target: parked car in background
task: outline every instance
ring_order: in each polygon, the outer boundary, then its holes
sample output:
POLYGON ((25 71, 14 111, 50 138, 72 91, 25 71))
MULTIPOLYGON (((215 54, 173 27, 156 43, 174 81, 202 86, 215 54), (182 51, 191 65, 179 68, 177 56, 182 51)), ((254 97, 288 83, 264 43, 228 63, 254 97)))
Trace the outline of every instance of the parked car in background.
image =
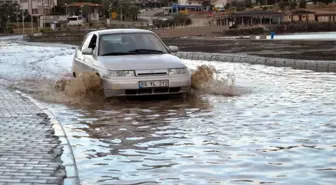
POLYGON ((75 77, 80 73, 85 72, 94 72, 102 78, 105 97, 124 96, 154 95, 175 94, 181 94, 185 93, 189 90, 191 83, 191 73, 179 58, 171 54, 171 52, 177 52, 178 48, 174 46, 167 47, 157 35, 151 31, 140 29, 108 29, 95 31, 88 33, 82 44, 76 52, 73 61, 72 71, 75 77))
POLYGON ((85 19, 83 17, 79 16, 72 16, 67 18, 68 21, 68 25, 83 25, 85 21, 85 19))

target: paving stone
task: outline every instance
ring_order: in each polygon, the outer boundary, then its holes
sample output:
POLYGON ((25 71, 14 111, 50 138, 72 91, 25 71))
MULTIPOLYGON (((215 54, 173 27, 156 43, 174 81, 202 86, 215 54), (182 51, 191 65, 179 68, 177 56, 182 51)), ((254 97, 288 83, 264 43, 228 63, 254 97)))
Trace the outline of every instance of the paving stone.
POLYGON ((0 87, 0 171, 0 184, 9 185, 55 184, 59 185, 63 184, 63 180, 66 176, 65 169, 59 159, 62 152, 62 148, 58 137, 55 137, 53 128, 49 118, 34 104, 29 100, 16 93, 7 90, 0 87))

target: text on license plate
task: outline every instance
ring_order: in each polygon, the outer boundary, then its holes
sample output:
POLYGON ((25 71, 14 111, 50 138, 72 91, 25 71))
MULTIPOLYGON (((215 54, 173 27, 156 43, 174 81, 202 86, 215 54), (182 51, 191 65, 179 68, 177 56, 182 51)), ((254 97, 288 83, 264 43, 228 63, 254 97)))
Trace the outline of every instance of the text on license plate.
POLYGON ((169 81, 167 80, 158 80, 154 81, 140 81, 139 84, 139 88, 143 88, 158 87, 165 87, 169 86, 169 81))

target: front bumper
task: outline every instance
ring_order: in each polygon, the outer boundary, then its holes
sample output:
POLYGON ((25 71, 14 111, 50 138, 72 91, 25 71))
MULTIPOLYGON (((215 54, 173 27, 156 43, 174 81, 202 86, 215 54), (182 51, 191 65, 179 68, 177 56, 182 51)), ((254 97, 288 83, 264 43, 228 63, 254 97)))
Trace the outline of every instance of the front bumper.
POLYGON ((191 75, 185 76, 168 76, 136 77, 121 77, 110 79, 103 78, 103 82, 104 92, 105 97, 128 96, 138 96, 155 95, 159 95, 180 94, 185 93, 189 90, 191 83, 191 75), (139 88, 139 81, 152 81, 154 80, 169 80, 169 87, 157 87, 143 88, 139 88))

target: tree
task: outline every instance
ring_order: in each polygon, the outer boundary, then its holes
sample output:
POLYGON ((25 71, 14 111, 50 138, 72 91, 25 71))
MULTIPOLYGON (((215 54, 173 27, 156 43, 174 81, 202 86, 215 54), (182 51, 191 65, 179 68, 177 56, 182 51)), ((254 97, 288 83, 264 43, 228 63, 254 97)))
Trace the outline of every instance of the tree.
MULTIPOLYGON (((16 22, 17 20, 21 22, 22 20, 22 10, 20 10, 20 5, 16 3, 6 3, 0 5, 0 32, 7 31, 6 28, 11 28, 11 26, 7 24, 11 22, 16 22)), ((31 16, 28 17, 28 12, 26 11, 25 10, 24 15, 25 21, 29 21, 31 20, 26 18, 31 16)))
POLYGON ((133 22, 134 21, 138 19, 138 15, 140 12, 139 8, 136 6, 133 5, 129 7, 130 14, 132 18, 133 22))
POLYGON ((283 10, 281 11, 285 10, 286 5, 284 1, 280 1, 282 2, 279 2, 279 6, 280 10, 283 10))
POLYGON ((244 4, 235 0, 233 1, 232 1, 231 5, 236 8, 237 11, 241 11, 245 10, 245 8, 244 4))
POLYGON ((305 0, 301 0, 299 3, 299 8, 306 8, 307 2, 305 0))
POLYGON ((211 6, 211 1, 203 1, 202 4, 203 7, 211 7, 212 5, 211 6))
POLYGON ((112 5, 112 11, 116 11, 119 16, 119 20, 122 12, 122 19, 124 20, 126 18, 132 18, 132 20, 136 20, 138 15, 140 12, 139 8, 131 3, 130 4, 129 0, 123 0, 122 3, 121 3, 117 1, 112 5))
POLYGON ((254 7, 252 5, 252 0, 245 0, 245 7, 250 8, 254 7))
POLYGON ((333 0, 316 0, 319 2, 325 3, 327 6, 328 4, 333 2, 333 0))
POLYGON ((90 21, 89 18, 90 20, 89 13, 89 6, 85 5, 84 5, 81 10, 82 11, 83 17, 84 17, 88 20, 86 21, 90 21))
POLYGON ((290 8, 291 10, 296 8, 297 7, 297 3, 295 1, 290 4, 290 8))
POLYGON ((224 7, 225 9, 229 9, 231 7, 230 3, 227 3, 224 7))

